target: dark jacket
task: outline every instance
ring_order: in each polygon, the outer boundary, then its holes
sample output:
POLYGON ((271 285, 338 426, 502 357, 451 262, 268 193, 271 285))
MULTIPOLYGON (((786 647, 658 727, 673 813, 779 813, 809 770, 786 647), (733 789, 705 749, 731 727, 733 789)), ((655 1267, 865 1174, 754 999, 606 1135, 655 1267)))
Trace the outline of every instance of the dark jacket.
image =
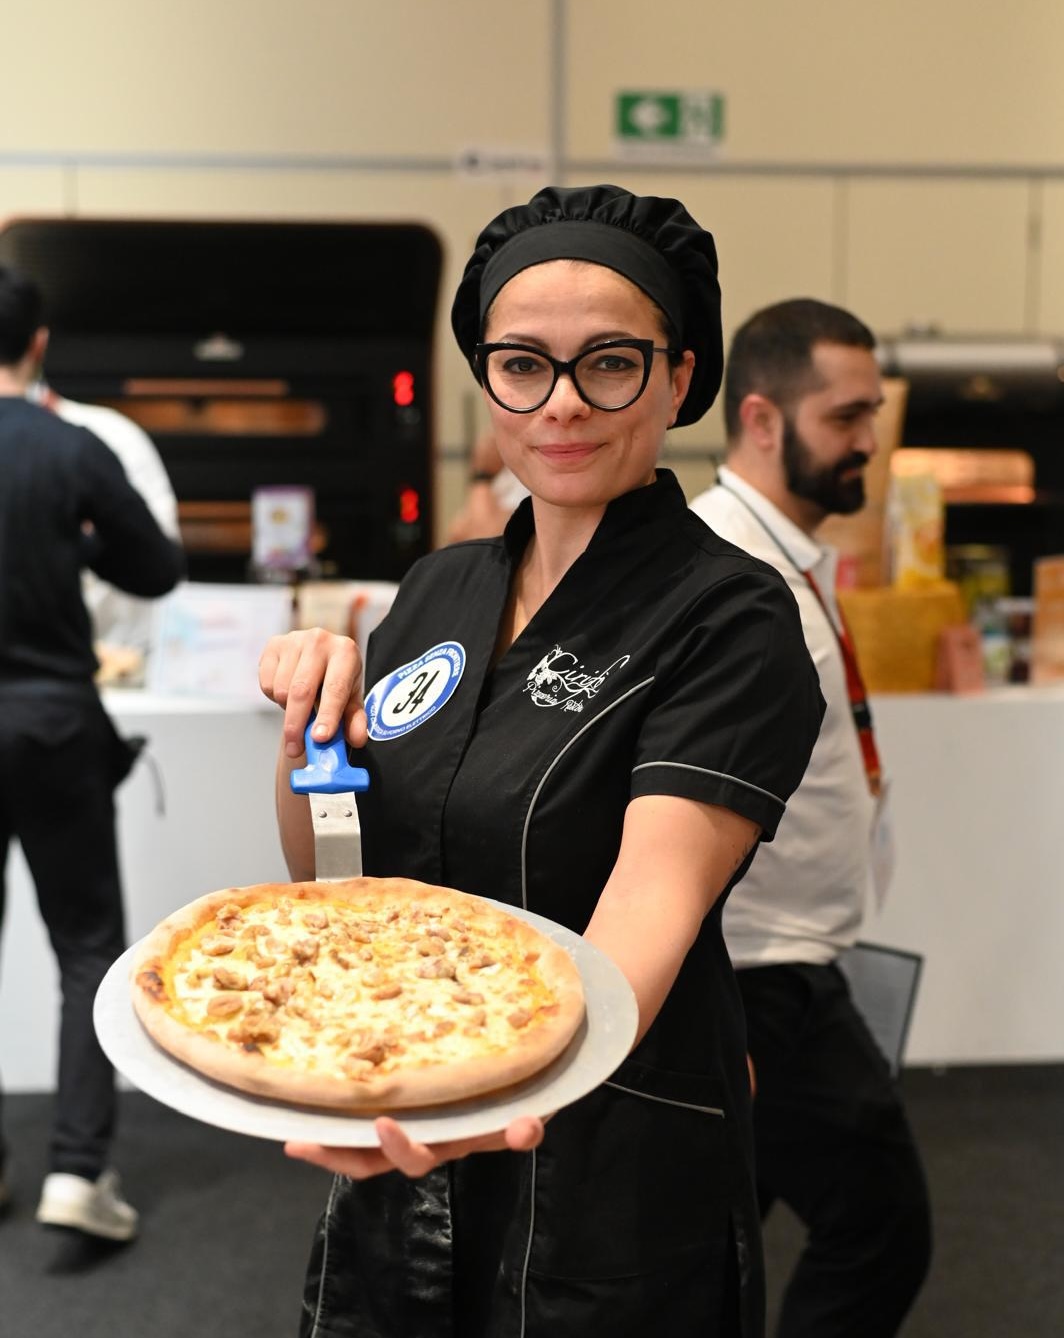
POLYGON ((185 568, 182 550, 163 534, 113 452, 88 431, 65 423, 46 410, 16 397, 0 397, 0 686, 42 682, 56 686, 90 684, 97 667, 89 617, 81 596, 80 573, 86 567, 127 593, 153 598, 174 588, 185 568))
MULTIPOLYGON (((533 531, 530 506, 523 503, 502 539, 456 545, 425 558, 405 578, 391 613, 370 640, 366 684, 412 683, 377 714, 370 692, 369 790, 361 799, 366 873, 421 878, 523 907, 583 933, 618 853, 626 807, 634 796, 665 794, 725 806, 757 823, 768 841, 808 760, 824 708, 793 600, 779 573, 719 539, 690 512, 674 477, 662 470, 658 482, 612 501, 590 544, 514 644, 496 661, 495 643, 513 572, 533 531), (424 710, 416 670, 426 655, 443 647, 463 666, 458 683, 424 710)), ((753 1184, 749 1097, 741 1003, 721 933, 722 896, 707 918, 658 1017, 630 1058, 601 1086, 555 1115, 537 1152, 476 1154, 411 1183, 395 1173, 362 1184, 337 1180, 312 1253, 301 1332, 309 1338, 637 1338, 758 1337, 763 1320, 758 1214, 753 1184)))

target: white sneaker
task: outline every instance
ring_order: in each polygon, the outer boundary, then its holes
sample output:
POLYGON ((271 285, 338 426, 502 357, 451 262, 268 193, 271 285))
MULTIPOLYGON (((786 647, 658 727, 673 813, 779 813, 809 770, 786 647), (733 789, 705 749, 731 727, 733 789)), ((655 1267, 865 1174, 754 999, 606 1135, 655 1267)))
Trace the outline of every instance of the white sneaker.
POLYGON ((138 1213, 122 1199, 119 1178, 113 1170, 104 1172, 95 1182, 83 1177, 65 1173, 51 1173, 46 1177, 35 1219, 41 1224, 74 1228, 88 1234, 118 1241, 129 1241, 137 1233, 138 1213))

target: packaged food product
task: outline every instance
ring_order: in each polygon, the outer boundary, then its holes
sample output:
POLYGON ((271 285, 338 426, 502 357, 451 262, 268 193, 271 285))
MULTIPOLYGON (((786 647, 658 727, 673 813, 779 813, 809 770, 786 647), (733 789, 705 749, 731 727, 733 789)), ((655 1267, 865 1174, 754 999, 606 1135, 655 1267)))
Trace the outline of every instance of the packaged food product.
POLYGON ((932 474, 914 474, 891 478, 888 511, 888 521, 892 584, 898 590, 917 590, 936 586, 945 579, 944 508, 941 485, 932 474))

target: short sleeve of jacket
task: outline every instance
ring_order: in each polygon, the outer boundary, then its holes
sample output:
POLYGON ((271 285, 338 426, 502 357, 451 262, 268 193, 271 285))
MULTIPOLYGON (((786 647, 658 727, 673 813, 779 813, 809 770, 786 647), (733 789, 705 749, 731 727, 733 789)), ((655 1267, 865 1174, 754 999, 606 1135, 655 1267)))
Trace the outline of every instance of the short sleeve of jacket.
POLYGON ((779 575, 761 564, 752 564, 702 590, 680 618, 659 659, 650 702, 638 740, 632 778, 632 797, 650 794, 680 796, 725 807, 761 825, 764 841, 771 841, 789 797, 802 778, 819 731, 824 709, 818 678, 803 637, 796 601, 779 575))

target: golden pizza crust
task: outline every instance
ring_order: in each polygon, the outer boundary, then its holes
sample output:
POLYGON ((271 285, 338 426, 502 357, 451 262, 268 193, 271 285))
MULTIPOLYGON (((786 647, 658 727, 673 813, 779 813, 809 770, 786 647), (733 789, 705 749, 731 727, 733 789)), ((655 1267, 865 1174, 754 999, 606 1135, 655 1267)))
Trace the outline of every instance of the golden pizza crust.
POLYGON ((511 1086, 542 1070, 568 1046, 585 1016, 580 972, 567 952, 528 923, 478 897, 410 880, 359 878, 335 883, 262 884, 211 892, 168 916, 143 940, 130 972, 134 1009, 150 1036, 165 1050, 203 1075, 238 1089, 300 1105, 373 1112, 457 1102, 511 1086))

